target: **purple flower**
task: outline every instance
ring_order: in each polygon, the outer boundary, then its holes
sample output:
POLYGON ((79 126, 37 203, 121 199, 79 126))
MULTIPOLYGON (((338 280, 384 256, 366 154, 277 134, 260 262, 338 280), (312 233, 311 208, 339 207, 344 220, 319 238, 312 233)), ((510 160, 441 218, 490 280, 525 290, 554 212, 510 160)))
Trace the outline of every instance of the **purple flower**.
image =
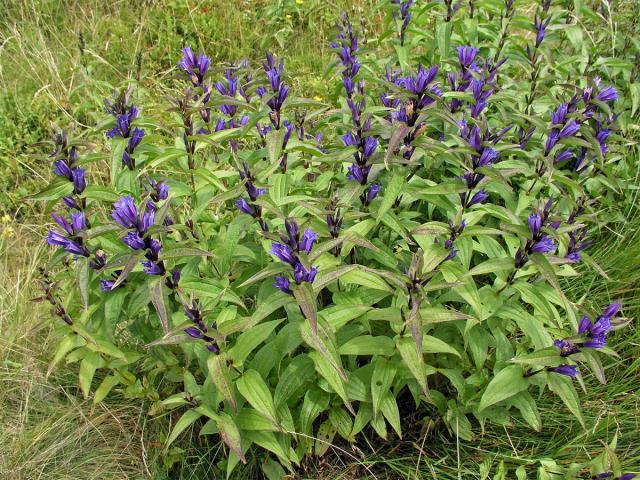
POLYGON ((490 166, 498 157, 498 153, 490 147, 485 147, 482 151, 482 153, 479 158, 477 162, 477 166, 481 167, 490 166))
POLYGON ((610 86, 599 91, 596 97, 597 100, 605 102, 613 101, 617 101, 619 97, 617 92, 614 87, 610 86))
POLYGON ((298 264, 298 260, 294 253, 289 246, 279 243, 273 243, 271 252, 276 256, 282 261, 291 265, 294 266, 298 264))
POLYGON ((148 261, 143 262, 143 269, 146 274, 151 275, 162 275, 166 272, 162 264, 163 263, 155 262, 150 260, 146 260, 148 261))
POLYGON ((310 270, 306 270, 306 268, 299 262, 294 265, 294 279, 297 284, 304 282, 313 283, 318 270, 317 267, 311 267, 310 270))
POLYGON ((559 131, 556 129, 552 129, 549 133, 547 140, 545 144, 545 155, 549 153, 557 143, 559 139, 559 131))
POLYGON ((617 301, 616 301, 612 303, 602 312, 602 317, 610 318, 616 315, 619 311, 621 307, 621 302, 617 301))
POLYGON ((378 144, 378 139, 375 137, 370 136, 365 138, 364 143, 364 158, 367 159, 371 157, 375 152, 377 148, 378 144))
POLYGON ((573 157, 573 150, 569 149, 566 149, 555 156, 554 161, 554 163, 560 163, 570 159, 573 157))
POLYGON ((71 169, 67 163, 63 160, 58 160, 54 162, 54 173, 57 175, 68 178, 68 179, 72 180, 72 176, 71 169))
POLYGON ((74 193, 81 194, 85 190, 86 186, 85 174, 85 170, 79 167, 76 167, 71 171, 72 179, 74 186, 74 193))
POLYGON ((550 367, 546 370, 556 373, 567 376, 571 378, 575 378, 579 375, 579 371, 576 365, 562 365, 555 367, 550 367))
POLYGON ((52 217, 63 230, 51 229, 45 238, 48 244, 54 246, 63 246, 65 251, 77 255, 89 257, 90 253, 84 245, 82 236, 80 236, 82 231, 86 229, 86 222, 84 213, 80 211, 71 214, 71 223, 66 218, 53 214, 52 217))
POLYGON ((595 349, 603 348, 607 343, 606 339, 606 335, 601 334, 599 335, 594 335, 590 337, 587 341, 583 343, 584 347, 595 349))
POLYGON ((186 334, 193 338, 197 339, 201 339, 204 337, 204 333, 198 328, 194 326, 190 326, 192 327, 187 327, 184 331, 186 334))
POLYGON ((355 146, 359 145, 359 139, 356 138, 352 132, 347 132, 342 138, 346 146, 355 146))
POLYGON ((275 279, 274 283, 274 287, 287 294, 293 295, 293 292, 290 287, 290 283, 287 277, 283 276, 276 276, 275 279))
POLYGON ((461 46, 457 48, 458 58, 459 62, 462 67, 467 68, 472 64, 479 50, 470 46, 461 46))
POLYGON ((183 57, 178 63, 178 65, 189 77, 194 86, 202 86, 205 77, 210 65, 210 58, 204 55, 202 52, 195 54, 190 46, 182 49, 183 57))
POLYGON ((531 213, 528 219, 528 225, 531 232, 534 237, 538 236, 542 227, 542 219, 539 213, 531 213))
POLYGON ((131 248, 135 250, 139 250, 144 249, 146 245, 144 241, 138 232, 130 232, 123 238, 123 242, 131 248))
POLYGON ((531 251, 534 253, 546 253, 554 251, 557 247, 553 241, 553 239, 546 235, 542 235, 540 239, 536 242, 534 244, 531 251))
POLYGON ((307 253, 310 253, 314 243, 317 239, 317 235, 311 228, 307 228, 303 234, 302 238, 299 245, 299 250, 307 253))
POLYGON ((100 280, 100 288, 102 292, 110 292, 113 288, 114 283, 115 285, 115 280, 107 280, 104 279, 100 280))
POLYGON ((563 125, 566 121, 568 110, 568 104, 562 102, 558 107, 551 115, 552 125, 563 125))
POLYGON ((576 353, 581 352, 574 344, 567 340, 561 339, 563 340, 555 340, 553 345, 560 349, 560 356, 566 357, 576 353))
POLYGON ((349 167, 347 177, 350 180, 354 180, 362 185, 366 185, 368 175, 371 169, 371 166, 360 167, 360 166, 354 164, 349 167))
POLYGON ((133 151, 140 143, 146 132, 142 128, 135 127, 129 139, 127 148, 129 152, 133 152, 133 151))
POLYGON ((572 118, 560 131, 558 135, 560 139, 561 138, 565 138, 574 136, 580 129, 580 125, 572 118))
POLYGON ((266 189, 254 187, 256 186, 250 181, 248 181, 245 186, 247 192, 251 200, 254 201, 260 196, 266 193, 266 189))
POLYGON ((367 205, 371 203, 376 197, 379 193, 381 189, 380 185, 376 183, 373 183, 368 189, 366 195, 366 202, 365 202, 367 205))
POLYGON ((114 203, 114 208, 112 212, 112 218, 120 225, 125 228, 132 228, 138 226, 138 211, 132 196, 129 195, 121 198, 118 202, 114 203))
POLYGON ((474 194, 469 203, 469 207, 477 204, 482 203, 487 200, 489 196, 486 190, 482 189, 481 190, 474 194))
POLYGON ((80 210, 80 206, 79 205, 75 199, 71 197, 66 196, 62 198, 62 199, 65 204, 68 208, 73 209, 80 210))
POLYGON ((535 48, 539 48, 541 44, 545 37, 545 28, 550 24, 551 17, 549 17, 544 21, 536 16, 534 24, 536 31, 536 39, 535 48))

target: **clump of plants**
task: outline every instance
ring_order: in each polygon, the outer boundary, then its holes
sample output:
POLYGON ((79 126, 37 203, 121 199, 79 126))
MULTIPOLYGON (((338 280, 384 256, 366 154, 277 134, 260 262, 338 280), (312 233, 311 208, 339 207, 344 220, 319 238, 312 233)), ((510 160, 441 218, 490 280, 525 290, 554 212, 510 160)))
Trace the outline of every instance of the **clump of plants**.
MULTIPOLYGON (((216 435, 228 446, 227 475, 257 446, 291 471, 309 454, 322 455, 334 441, 357 442, 364 428, 385 440, 403 436, 409 412, 436 419, 452 434, 468 441, 485 422, 505 424, 518 415, 536 431, 544 427, 535 399, 549 391, 560 397, 575 419, 583 425, 578 388, 585 388, 584 375, 605 382, 603 359, 615 354, 607 335, 626 324, 618 300, 591 310, 564 293, 562 280, 586 268, 600 269, 591 258, 593 227, 606 222, 600 207, 614 200, 622 181, 612 173, 624 169, 623 157, 609 154, 616 147, 616 88, 588 72, 563 81, 549 64, 554 52, 546 47, 551 26, 567 13, 544 2, 530 23, 531 35, 509 36, 512 21, 524 23, 509 0, 480 35, 478 4, 461 20, 460 2, 419 9, 413 2, 390 2, 386 29, 367 41, 348 14, 339 18, 327 81, 336 85, 329 104, 293 93, 283 54, 267 53, 263 61, 212 65, 207 55, 187 46, 177 64, 171 99, 138 94, 134 85, 120 86, 106 101, 96 131, 103 138, 95 149, 57 130, 53 138, 54 182, 36 198, 49 200, 55 224, 45 239, 56 251, 42 275, 43 296, 59 320, 61 340, 52 362, 79 363, 79 387, 98 403, 113 391, 153 401, 152 415, 174 412, 177 419, 167 445, 195 423, 201 435, 216 435), (420 28, 435 18, 435 30, 420 28)), ((625 477, 607 455, 591 463, 591 474, 625 477)))

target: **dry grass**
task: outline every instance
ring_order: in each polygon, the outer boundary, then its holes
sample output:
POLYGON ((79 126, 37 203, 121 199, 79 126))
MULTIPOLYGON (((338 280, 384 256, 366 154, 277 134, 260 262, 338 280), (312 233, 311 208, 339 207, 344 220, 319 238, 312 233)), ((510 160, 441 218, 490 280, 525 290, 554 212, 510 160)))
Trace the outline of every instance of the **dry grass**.
POLYGON ((41 242, 35 240, 36 234, 30 225, 17 226, 11 225, 16 234, 0 242, 0 362, 0 478, 10 478, 14 480, 96 479, 105 480, 148 478, 149 473, 144 462, 144 447, 141 443, 145 419, 138 405, 121 402, 114 406, 105 404, 94 406, 82 400, 78 394, 74 375, 64 368, 49 379, 45 378, 48 360, 55 344, 55 336, 47 307, 30 301, 36 294, 34 282, 38 261, 43 255, 41 242))

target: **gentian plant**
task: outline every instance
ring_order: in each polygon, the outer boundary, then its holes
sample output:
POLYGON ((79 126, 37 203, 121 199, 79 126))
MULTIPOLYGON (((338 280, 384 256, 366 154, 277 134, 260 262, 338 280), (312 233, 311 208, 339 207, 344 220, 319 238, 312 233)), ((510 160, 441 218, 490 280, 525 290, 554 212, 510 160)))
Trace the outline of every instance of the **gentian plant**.
MULTIPOLYGON (((106 114, 96 130, 103 141, 88 145, 57 131, 53 138, 53 184, 36 197, 50 202, 56 224, 45 237, 54 252, 42 278, 43 298, 53 306, 62 337, 52 362, 78 363, 81 392, 100 403, 113 389, 128 397, 150 399, 154 416, 172 411, 178 418, 167 445, 194 424, 206 435, 217 435, 228 448, 227 473, 254 448, 265 450, 291 471, 311 452, 321 455, 336 436, 357 443, 365 427, 386 440, 406 434, 408 411, 438 420, 453 435, 469 442, 485 422, 503 423, 518 415, 536 431, 544 426, 535 398, 548 391, 556 394, 584 428, 577 389, 592 377, 604 383, 606 357, 615 354, 615 330, 625 326, 624 305, 615 300, 608 306, 587 304, 565 292, 565 279, 597 266, 587 252, 598 247, 593 227, 606 222, 601 207, 617 195, 614 167, 623 160, 618 151, 616 89, 590 71, 561 78, 544 66, 544 56, 559 31, 551 28, 561 10, 544 3, 531 19, 535 35, 507 34, 518 5, 506 0, 495 37, 460 28, 466 14, 460 2, 444 1, 424 10, 409 0, 389 3, 390 14, 400 22, 400 35, 380 35, 371 43, 347 13, 339 19, 332 47, 336 58, 326 76, 336 92, 326 103, 304 98, 285 69, 285 52, 215 66, 207 55, 187 47, 176 60, 176 77, 165 86, 172 99, 137 92, 135 87, 120 88, 105 101, 106 114), (413 27, 410 46, 404 37, 410 21, 413 27), (428 17, 438 25, 421 33, 428 17)), ((475 22, 487 21, 482 2, 469 2, 475 22)), ((605 463, 594 478, 615 478, 605 463)))

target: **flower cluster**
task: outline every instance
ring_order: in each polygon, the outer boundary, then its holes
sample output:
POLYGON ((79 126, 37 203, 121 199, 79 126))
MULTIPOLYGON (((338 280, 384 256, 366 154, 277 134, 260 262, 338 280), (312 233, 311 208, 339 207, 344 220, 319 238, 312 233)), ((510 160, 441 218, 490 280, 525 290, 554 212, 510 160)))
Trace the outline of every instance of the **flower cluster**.
MULTIPOLYGON (((459 46, 457 50, 460 69, 456 72, 449 72, 447 76, 450 88, 452 92, 464 92, 471 91, 474 101, 470 108, 470 113, 472 118, 477 118, 487 106, 489 99, 496 89, 495 80, 498 69, 506 62, 506 57, 494 63, 489 60, 481 62, 478 56, 478 50, 471 46, 459 46)), ((463 100, 454 98, 450 103, 450 109, 452 113, 458 112, 464 104, 463 100)))
MULTIPOLYGON (((248 164, 245 162, 242 169, 239 173, 241 180, 245 181, 244 185, 251 202, 255 202, 257 198, 266 193, 266 189, 256 187, 254 182, 257 180, 249 168, 248 164)), ((236 201, 236 205, 239 210, 257 219, 263 232, 268 231, 268 227, 262 215, 262 207, 254 203, 248 203, 245 199, 241 198, 236 201)))
MULTIPOLYGON (((550 199, 540 212, 531 213, 528 219, 528 226, 531 233, 531 238, 526 240, 524 248, 519 247, 515 255, 515 262, 516 268, 521 268, 528 262, 530 254, 537 253, 548 253, 554 251, 557 247, 552 238, 543 232, 543 228, 548 222, 553 203, 550 199)), ((551 228, 557 228, 557 224, 549 224, 551 228)))
POLYGON ((85 244, 85 240, 86 236, 85 231, 87 227, 86 223, 85 214, 81 211, 71 213, 71 222, 62 216, 52 214, 52 217, 60 228, 50 229, 46 239, 50 246, 63 246, 65 251, 72 254, 87 257, 91 255, 85 244))
MULTIPOLYGON (((378 147, 378 139, 370 134, 371 126, 371 117, 365 118, 366 98, 364 90, 364 82, 355 80, 361 66, 358 59, 358 39, 346 14, 342 15, 341 22, 337 22, 338 34, 338 42, 334 42, 331 46, 335 49, 343 67, 342 73, 343 83, 347 98, 347 103, 350 110, 353 126, 353 130, 347 132, 343 137, 344 144, 358 148, 354 154, 354 163, 349 167, 347 178, 356 181, 361 185, 367 185, 371 167, 371 160, 378 147)), ((380 185, 376 183, 367 187, 360 197, 361 203, 366 206, 370 204, 380 191, 380 185)))
POLYGON ((587 316, 582 317, 578 327, 578 337, 574 337, 555 340, 554 345, 560 349, 561 356, 566 357, 579 352, 581 348, 587 348, 596 349, 603 348, 608 343, 606 338, 612 327, 611 320, 619 311, 621 307, 621 303, 616 301, 609 305, 593 323, 587 316))
MULTIPOLYGON (((77 196, 83 193, 86 187, 86 180, 85 178, 86 170, 76 165, 78 158, 77 150, 75 146, 69 146, 66 133, 63 131, 58 131, 53 134, 54 150, 50 155, 53 159, 54 173, 59 176, 68 179, 73 185, 73 194, 77 196)), ((75 198, 68 196, 62 199, 68 207, 73 209, 82 210, 84 205, 75 198)))
POLYGON ((278 62, 273 54, 267 52, 265 61, 262 65, 269 82, 269 90, 264 87, 259 87, 255 92, 262 98, 267 97, 267 104, 270 109, 269 117, 273 126, 277 131, 281 126, 281 113, 282 107, 288 96, 289 90, 282 77, 284 66, 282 62, 278 62))
POLYGON ((474 190, 486 176, 477 169, 490 167, 499 159, 499 154, 491 145, 495 146, 503 137, 507 133, 511 127, 507 127, 495 133, 487 131, 482 133, 479 126, 475 124, 470 128, 466 121, 462 120, 459 124, 461 138, 472 148, 474 152, 471 156, 471 168, 460 177, 466 184, 468 191, 460 194, 461 202, 463 209, 487 201, 489 194, 485 189, 481 189, 474 193, 474 190))
POLYGON ((396 77, 394 81, 395 85, 403 89, 405 94, 409 95, 408 99, 403 102, 398 101, 399 106, 398 111, 391 114, 392 119, 405 123, 409 129, 403 140, 404 148, 402 155, 407 160, 411 159, 415 149, 413 142, 417 138, 426 130, 426 122, 419 121, 422 110, 435 103, 437 97, 441 97, 442 93, 438 83, 433 83, 438 72, 438 64, 428 69, 420 65, 415 76, 396 77))
POLYGON ((122 156, 122 164, 131 170, 135 169, 135 160, 132 155, 137 146, 140 144, 145 134, 144 130, 138 127, 134 127, 133 124, 139 113, 139 109, 129 103, 130 95, 129 91, 123 91, 118 93, 117 89, 114 93, 114 100, 104 99, 106 113, 107 112, 115 117, 115 126, 105 133, 106 137, 110 139, 119 138, 127 139, 127 143, 122 156))
POLYGON ((215 329, 215 323, 209 328, 205 323, 203 319, 204 314, 202 308, 202 306, 198 300, 194 300, 188 305, 184 305, 184 311, 187 318, 193 322, 194 326, 187 327, 184 331, 190 337, 208 342, 206 346, 209 351, 213 353, 219 353, 219 347, 215 339, 209 335, 210 328, 215 329))
MULTIPOLYGON (((251 100, 251 96, 248 92, 247 86, 251 78, 249 75, 245 74, 243 70, 248 67, 248 61, 244 60, 237 65, 232 63, 225 71, 223 80, 217 81, 215 85, 216 90, 222 95, 231 99, 235 100, 239 94, 248 104, 251 100)), ((219 108, 222 114, 226 116, 228 120, 221 118, 218 119, 215 127, 215 131, 237 128, 246 125, 249 121, 249 116, 243 115, 240 119, 236 115, 238 112, 238 104, 221 104, 219 108)), ((233 150, 237 152, 237 144, 233 139, 230 143, 233 150)))
MULTIPOLYGON (((392 3, 399 6, 400 10, 400 18, 402 22, 400 29, 400 42, 401 46, 404 45, 405 35, 406 30, 409 24, 412 17, 410 10, 413 5, 414 0, 392 0, 392 3)), ((396 18, 398 17, 398 12, 394 11, 393 13, 393 17, 396 18)))
MULTIPOLYGON (((308 268, 303 264, 299 257, 300 253, 309 254, 317 238, 317 234, 310 228, 307 228, 301 236, 299 230, 298 224, 293 220, 285 220, 286 234, 280 234, 281 243, 275 242, 273 243, 271 252, 283 262, 291 266, 293 270, 293 276, 296 284, 300 284, 304 282, 313 283, 318 270, 318 268, 312 266, 308 268)), ((291 289, 289 279, 285 276, 276 276, 274 286, 283 292, 289 294, 293 293, 291 289)))
POLYGON ((211 59, 201 52, 195 55, 190 45, 182 50, 183 58, 178 62, 178 66, 190 80, 194 87, 204 87, 204 80, 210 66, 211 59))
POLYGON ((121 227, 131 230, 123 237, 122 241, 133 250, 144 251, 144 255, 146 259, 143 263, 144 272, 150 275, 164 275, 165 271, 165 267, 163 261, 159 259, 159 255, 162 248, 160 241, 152 238, 148 232, 149 228, 153 225, 156 219, 156 210, 147 203, 146 208, 139 211, 132 196, 125 196, 113 205, 112 217, 121 227))
MULTIPOLYGON (((343 220, 340 210, 337 206, 338 200, 337 196, 334 196, 331 201, 328 207, 328 212, 326 216, 326 221, 330 236, 334 239, 338 238, 342 228, 343 220)), ((339 256, 341 249, 340 245, 338 245, 332 249, 333 255, 337 257, 339 256)))
MULTIPOLYGON (((565 259, 572 263, 578 263, 581 259, 580 252, 589 246, 593 241, 586 238, 587 234, 585 226, 570 231, 569 236, 569 242, 565 259)), ((579 202, 578 205, 573 209, 568 218, 566 224, 569 225, 574 225, 576 218, 584 213, 584 206, 579 202)))

